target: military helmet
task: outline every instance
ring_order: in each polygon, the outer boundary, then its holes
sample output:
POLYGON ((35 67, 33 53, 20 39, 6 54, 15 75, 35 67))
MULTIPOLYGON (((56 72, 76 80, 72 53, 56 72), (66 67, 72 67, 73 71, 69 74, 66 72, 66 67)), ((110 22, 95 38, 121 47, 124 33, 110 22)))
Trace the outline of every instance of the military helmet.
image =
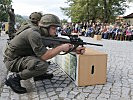
POLYGON ((35 22, 40 21, 40 20, 42 16, 43 15, 39 12, 35 12, 31 13, 31 15, 29 17, 29 19, 33 22, 35 22))
POLYGON ((43 27, 47 27, 46 28, 50 26, 55 26, 60 27, 61 25, 60 20, 56 15, 50 14, 45 14, 41 19, 39 25, 43 27))

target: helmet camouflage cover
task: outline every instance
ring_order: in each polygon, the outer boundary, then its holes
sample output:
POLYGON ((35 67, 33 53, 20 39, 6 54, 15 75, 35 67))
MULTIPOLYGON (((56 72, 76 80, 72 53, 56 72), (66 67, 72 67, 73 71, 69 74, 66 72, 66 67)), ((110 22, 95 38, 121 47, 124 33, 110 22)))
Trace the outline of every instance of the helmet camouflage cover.
POLYGON ((60 27, 61 25, 60 20, 56 15, 50 14, 46 14, 41 18, 40 23, 39 25, 43 27, 55 26, 60 27))
POLYGON ((43 15, 39 12, 35 12, 31 13, 31 15, 29 17, 29 19, 33 22, 35 22, 40 21, 40 20, 42 16, 43 15))

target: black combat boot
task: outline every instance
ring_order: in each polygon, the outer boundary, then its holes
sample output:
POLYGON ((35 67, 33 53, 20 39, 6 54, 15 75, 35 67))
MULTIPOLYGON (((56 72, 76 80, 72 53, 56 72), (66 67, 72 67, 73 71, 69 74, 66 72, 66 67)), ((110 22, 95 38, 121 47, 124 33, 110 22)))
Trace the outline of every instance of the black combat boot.
POLYGON ((49 79, 53 78, 53 74, 45 73, 45 74, 37 76, 33 78, 35 82, 36 81, 45 79, 49 79))
POLYGON ((10 75, 8 79, 5 80, 5 83, 8 87, 9 85, 11 89, 15 92, 20 94, 27 93, 27 92, 26 88, 22 87, 21 86, 20 82, 21 78, 19 74, 14 74, 10 75))

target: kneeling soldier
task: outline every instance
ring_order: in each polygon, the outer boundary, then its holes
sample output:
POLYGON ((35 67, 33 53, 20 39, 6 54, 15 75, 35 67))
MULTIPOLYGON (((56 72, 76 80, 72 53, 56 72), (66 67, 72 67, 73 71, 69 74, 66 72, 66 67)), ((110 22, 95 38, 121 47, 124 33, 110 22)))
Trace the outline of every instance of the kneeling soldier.
MULTIPOLYGON (((9 71, 14 72, 14 74, 10 75, 9 78, 6 79, 5 84, 11 88, 14 92, 22 94, 27 92, 26 88, 22 87, 20 84, 20 80, 25 80, 34 77, 34 80, 40 80, 44 79, 49 78, 49 79, 53 77, 53 74, 47 74, 46 72, 49 65, 47 61, 47 60, 52 58, 54 57, 62 51, 67 52, 71 47, 72 49, 72 45, 68 43, 64 44, 62 44, 51 49, 47 49, 46 45, 42 43, 42 35, 46 37, 52 37, 56 35, 56 29, 58 26, 62 26, 60 25, 60 21, 58 17, 52 14, 47 14, 43 16, 40 21, 38 27, 30 28, 27 29, 22 32, 11 40, 8 44, 4 52, 4 62, 6 66, 9 71)), ((85 49, 85 47, 79 47, 74 51, 77 53, 84 53, 85 49)))

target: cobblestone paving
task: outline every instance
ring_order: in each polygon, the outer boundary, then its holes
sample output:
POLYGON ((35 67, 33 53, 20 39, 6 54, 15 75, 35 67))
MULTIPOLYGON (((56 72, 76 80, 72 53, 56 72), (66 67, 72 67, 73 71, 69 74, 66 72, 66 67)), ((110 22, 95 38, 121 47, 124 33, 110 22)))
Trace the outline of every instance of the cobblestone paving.
POLYGON ((4 34, 3 30, 2 33, 0 37, 0 92, 1 90, 1 89, 3 82, 4 77, 5 79, 6 73, 7 72, 5 67, 3 63, 3 58, 2 53, 4 45, 5 46, 7 38, 9 38, 5 35, 4 34))
MULTIPOLYGON (((24 94, 17 94, 13 92, 10 88, 5 85, 4 84, 1 88, 0 96, 0 100, 133 100, 133 42, 126 41, 106 40, 96 41, 90 38, 82 37, 84 41, 89 42, 95 42, 100 43, 104 45, 103 47, 90 46, 86 46, 100 51, 102 51, 108 54, 107 71, 107 83, 104 85, 100 85, 81 87, 77 87, 67 76, 67 75, 60 70, 59 66, 53 63, 49 68, 48 71, 53 73, 54 77, 50 80, 46 80, 34 82, 33 79, 22 81, 22 85, 26 87, 28 89, 28 93, 24 94)), ((1 74, 3 72, 0 72, 0 76, 1 74)), ((1 41, 6 41, 4 40, 0 40, 1 41)))

